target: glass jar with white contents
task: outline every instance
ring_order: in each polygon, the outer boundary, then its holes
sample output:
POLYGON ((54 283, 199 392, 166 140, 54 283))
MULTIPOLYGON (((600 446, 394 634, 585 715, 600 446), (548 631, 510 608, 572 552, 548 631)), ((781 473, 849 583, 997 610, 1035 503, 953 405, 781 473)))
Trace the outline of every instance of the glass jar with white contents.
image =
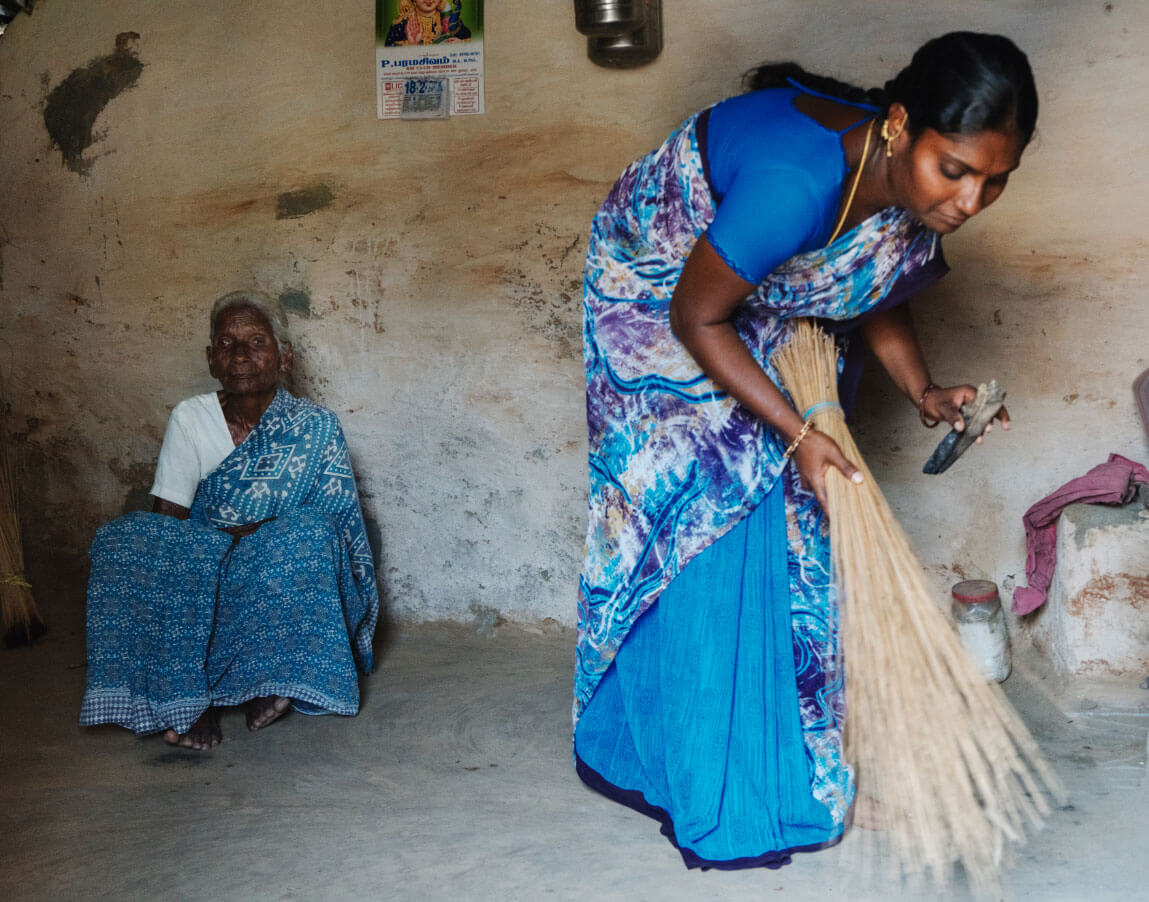
POLYGON ((961 642, 972 660, 986 678, 1002 683, 1011 673, 1011 658, 1008 635, 1001 606, 997 584, 988 580, 965 580, 952 587, 952 611, 961 642))

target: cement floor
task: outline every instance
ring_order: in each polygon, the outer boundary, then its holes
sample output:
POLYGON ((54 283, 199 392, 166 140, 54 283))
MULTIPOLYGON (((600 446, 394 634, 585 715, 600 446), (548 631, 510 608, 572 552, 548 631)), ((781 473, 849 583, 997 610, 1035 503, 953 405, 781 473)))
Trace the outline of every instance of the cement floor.
MULTIPOLYGON (((890 899, 937 898, 936 893, 893 886, 862 887, 842 868, 856 835, 830 851, 800 856, 783 871, 689 872, 652 822, 583 788, 570 765, 569 712, 573 637, 567 630, 427 625, 408 627, 389 637, 357 719, 288 717, 260 734, 248 734, 238 712, 224 715, 224 743, 211 755, 173 750, 156 737, 140 739, 116 727, 81 730, 75 723, 84 680, 82 632, 78 614, 49 610, 52 632, 33 649, 0 650, 0 685, 5 701, 0 737, 0 899, 198 899, 593 900, 890 899)), ((1017 856, 1004 881, 1003 898, 1045 900, 1145 899, 1149 888, 1148 795, 1145 766, 1149 692, 1121 685, 1053 693, 1050 680, 1020 667, 1005 685, 1071 792, 1071 801, 1017 856)))

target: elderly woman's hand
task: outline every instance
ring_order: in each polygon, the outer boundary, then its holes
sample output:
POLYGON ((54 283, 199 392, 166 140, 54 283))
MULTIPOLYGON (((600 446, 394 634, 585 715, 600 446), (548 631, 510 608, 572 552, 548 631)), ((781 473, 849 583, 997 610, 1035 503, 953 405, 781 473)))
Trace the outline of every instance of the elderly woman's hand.
MULTIPOLYGON (((922 399, 919 412, 924 424, 945 422, 958 432, 964 431, 966 425, 960 409, 962 405, 974 399, 978 393, 975 386, 964 384, 945 388, 933 386, 927 389, 922 399)), ((1000 421, 1003 430, 1009 430, 1010 417, 1004 405, 993 419, 1000 421)), ((992 430, 992 421, 976 439, 976 443, 981 444, 983 436, 992 430)))
POLYGON ((250 535, 257 531, 261 526, 278 518, 273 516, 256 522, 229 527, 222 528, 222 530, 237 539, 250 535))

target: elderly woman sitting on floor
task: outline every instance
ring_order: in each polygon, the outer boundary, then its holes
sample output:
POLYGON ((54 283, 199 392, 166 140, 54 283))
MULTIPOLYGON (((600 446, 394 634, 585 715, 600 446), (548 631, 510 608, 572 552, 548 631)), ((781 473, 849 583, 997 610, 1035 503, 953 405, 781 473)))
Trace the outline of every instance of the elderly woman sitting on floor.
POLYGON ((116 723, 142 734, 163 731, 170 744, 207 751, 220 743, 219 707, 244 704, 249 729, 260 730, 292 708, 303 713, 357 714, 359 700, 357 668, 365 673, 372 669, 372 639, 379 609, 374 569, 344 437, 335 414, 278 386, 294 362, 283 313, 274 300, 256 293, 237 291, 218 300, 212 310, 208 366, 223 389, 187 399, 173 409, 158 460, 152 513, 134 512, 101 527, 92 546, 87 615, 88 677, 80 724, 116 723))

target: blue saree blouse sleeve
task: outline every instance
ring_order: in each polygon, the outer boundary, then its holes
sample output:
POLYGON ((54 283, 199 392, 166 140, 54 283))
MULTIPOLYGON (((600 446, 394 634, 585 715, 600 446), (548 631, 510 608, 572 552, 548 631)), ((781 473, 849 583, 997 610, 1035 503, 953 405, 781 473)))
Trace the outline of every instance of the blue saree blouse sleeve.
MULTIPOLYGON (((716 104, 705 113, 703 148, 706 172, 717 210, 705 234, 709 242, 732 269, 747 281, 757 284, 787 259, 822 246, 832 230, 847 169, 840 133, 820 124, 795 106, 795 100, 807 90, 798 87, 769 89, 735 96, 716 104)), ((859 125, 872 110, 859 106, 859 125)))
POLYGON ((822 212, 824 207, 805 173, 790 168, 753 166, 744 168, 731 185, 705 235, 706 239, 723 260, 744 280, 756 285, 782 263, 797 254, 816 246, 826 230, 822 212))

